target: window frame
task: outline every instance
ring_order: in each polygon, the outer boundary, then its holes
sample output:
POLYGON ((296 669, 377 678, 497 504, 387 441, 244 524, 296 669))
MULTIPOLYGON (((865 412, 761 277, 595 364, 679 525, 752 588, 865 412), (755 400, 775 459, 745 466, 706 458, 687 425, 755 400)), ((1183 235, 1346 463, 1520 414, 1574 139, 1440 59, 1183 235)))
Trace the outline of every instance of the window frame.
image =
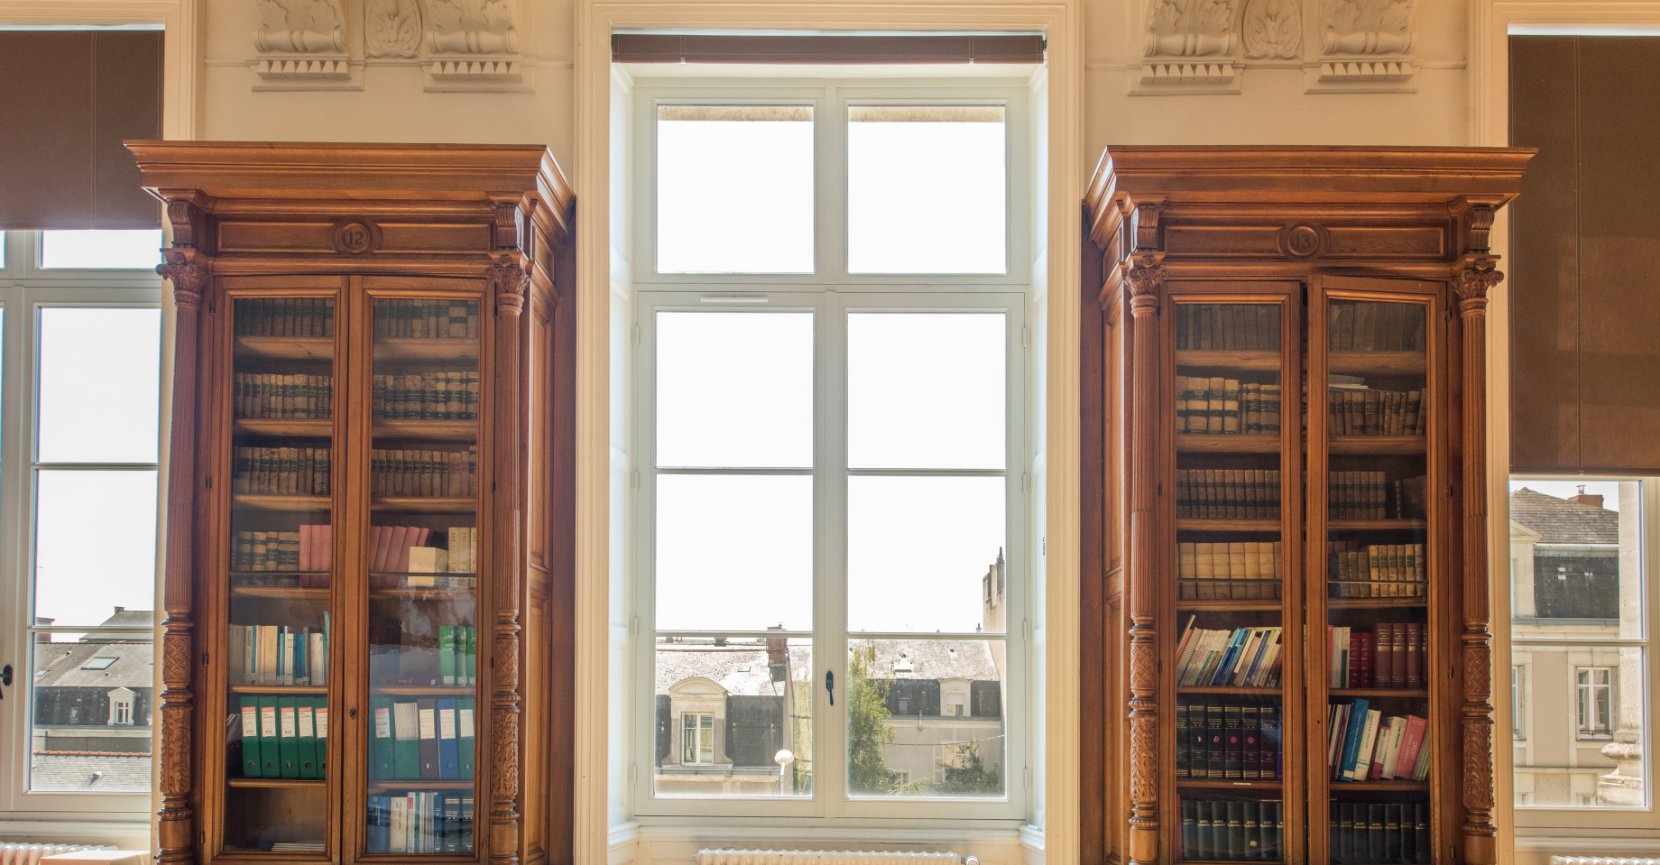
MULTIPOLYGON (((124 470, 156 472, 158 499, 164 484, 160 471, 166 399, 165 339, 155 361, 160 375, 157 450, 155 461, 144 463, 43 462, 38 459, 40 313, 48 308, 115 308, 162 309, 162 283, 156 272, 140 269, 46 269, 39 267, 40 232, 11 230, 5 232, 5 282, 0 284, 0 309, 5 309, 0 349, 5 364, 0 373, 0 548, 9 552, 0 556, 0 597, 10 599, 16 627, 3 629, 10 635, 5 662, 14 666, 14 682, 0 706, 0 815, 36 820, 50 814, 97 816, 110 824, 147 822, 151 812, 151 790, 128 792, 37 791, 29 789, 34 702, 32 667, 34 642, 39 633, 97 633, 97 627, 67 625, 37 626, 33 623, 36 504, 40 470, 124 470)), ((160 568, 151 608, 159 612, 160 568)), ((132 633, 133 627, 114 627, 109 630, 132 633)), ((157 520, 157 547, 163 527, 157 520)))
POLYGON ((1614 725, 1613 715, 1616 702, 1614 698, 1614 668, 1606 665, 1592 665, 1575 667, 1576 707, 1577 711, 1576 736, 1579 741, 1597 741, 1612 740, 1614 725), (1605 715, 1606 724, 1599 726, 1597 718, 1593 717, 1590 724, 1585 721, 1588 713, 1593 716, 1600 714, 1605 715), (1600 672, 1604 681, 1596 681, 1600 672), (1600 705, 1598 698, 1599 690, 1601 694, 1600 705))

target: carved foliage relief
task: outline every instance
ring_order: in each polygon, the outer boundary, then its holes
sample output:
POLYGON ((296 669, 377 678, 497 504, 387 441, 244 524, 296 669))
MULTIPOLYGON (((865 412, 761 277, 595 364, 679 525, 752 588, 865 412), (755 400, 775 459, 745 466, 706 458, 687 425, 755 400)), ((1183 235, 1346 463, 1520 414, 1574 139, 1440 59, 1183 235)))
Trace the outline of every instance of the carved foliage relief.
POLYGON ((1298 0, 1246 0, 1241 29, 1242 42, 1246 57, 1254 59, 1295 59, 1300 55, 1302 44, 1302 20, 1298 0))
POLYGON ((426 36, 428 49, 435 53, 470 54, 511 54, 519 51, 510 0, 428 0, 429 26, 426 36))
POLYGON ((255 35, 255 44, 258 51, 272 53, 317 53, 340 52, 345 51, 344 18, 338 0, 256 0, 260 17, 260 26, 255 35))
POLYGON ((1236 0, 1153 0, 1149 8, 1147 31, 1144 41, 1144 52, 1146 57, 1196 57, 1232 55, 1236 41, 1236 0))
POLYGON ((1406 54, 1411 47, 1413 39, 1411 24, 1416 0, 1327 0, 1322 42, 1325 55, 1369 55, 1406 54))
POLYGON ((369 57, 414 57, 419 49, 422 33, 422 16, 417 0, 365 0, 365 48, 369 57))

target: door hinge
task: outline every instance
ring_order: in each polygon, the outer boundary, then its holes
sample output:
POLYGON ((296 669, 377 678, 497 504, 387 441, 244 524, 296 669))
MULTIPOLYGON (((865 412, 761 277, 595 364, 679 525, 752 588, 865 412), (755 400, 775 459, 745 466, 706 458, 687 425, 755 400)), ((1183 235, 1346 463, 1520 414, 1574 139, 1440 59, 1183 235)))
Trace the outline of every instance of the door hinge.
POLYGON ((205 489, 211 490, 213 486, 213 479, 211 475, 204 476, 204 481, 205 489))
POLYGON ((204 650, 201 657, 203 667, 209 666, 209 655, 208 651, 204 650))

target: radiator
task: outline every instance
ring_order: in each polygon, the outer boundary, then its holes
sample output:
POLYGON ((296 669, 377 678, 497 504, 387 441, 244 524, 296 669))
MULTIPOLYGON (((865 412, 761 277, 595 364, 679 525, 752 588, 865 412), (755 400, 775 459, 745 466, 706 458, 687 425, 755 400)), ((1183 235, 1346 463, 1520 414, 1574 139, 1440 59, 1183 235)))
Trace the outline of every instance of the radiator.
POLYGON ((78 845, 23 842, 0 842, 0 865, 37 865, 42 857, 63 853, 87 850, 116 850, 115 846, 105 845, 78 845))
POLYGON ((826 850, 726 849, 706 849, 698 851, 696 858, 697 865, 978 865, 977 856, 960 857, 954 852, 925 852, 826 850))
POLYGON ((1594 857, 1572 856, 1551 856, 1551 865, 1660 865, 1660 859, 1643 857, 1594 857))

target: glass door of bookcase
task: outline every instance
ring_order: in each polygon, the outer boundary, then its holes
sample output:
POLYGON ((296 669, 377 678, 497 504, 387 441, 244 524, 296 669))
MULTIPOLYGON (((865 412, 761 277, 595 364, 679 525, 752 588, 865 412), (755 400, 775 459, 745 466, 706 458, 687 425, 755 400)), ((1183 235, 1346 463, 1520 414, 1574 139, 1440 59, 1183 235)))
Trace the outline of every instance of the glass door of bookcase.
POLYGON ((474 281, 364 279, 365 375, 357 382, 368 398, 356 400, 370 434, 359 464, 365 479, 360 561, 367 604, 360 662, 368 712, 359 722, 366 782, 355 819, 361 828, 357 848, 367 854, 424 855, 475 858, 475 815, 481 814, 475 781, 480 739, 480 626, 485 596, 481 581, 480 462, 488 362, 480 347, 487 344, 481 285, 474 281))
POLYGON ((1173 736, 1161 743, 1164 764, 1175 767, 1162 799, 1178 803, 1169 844, 1181 862, 1256 861, 1301 862, 1300 810, 1288 806, 1286 778, 1295 777, 1301 762, 1296 750, 1282 747, 1298 724, 1299 583, 1283 578, 1298 571, 1299 549, 1299 285, 1278 282, 1213 285, 1208 291, 1173 289, 1165 317, 1173 353, 1172 410, 1173 477, 1166 477, 1167 489, 1174 489, 1173 590, 1165 590, 1166 678, 1161 687, 1175 689, 1173 736))
POLYGON ((1432 767, 1436 758, 1429 653, 1431 631, 1440 625, 1436 610, 1441 499, 1431 495, 1426 478, 1438 477, 1439 389, 1440 348, 1438 283, 1327 279, 1311 291, 1309 532, 1309 606, 1311 634, 1311 664, 1308 698, 1311 717, 1309 795, 1311 827, 1325 825, 1328 832, 1310 832, 1311 858, 1346 865, 1431 862, 1432 767))
MULTIPOLYGON (((224 803, 216 847, 227 855, 258 852, 294 858, 326 857, 333 835, 331 735, 333 606, 339 429, 336 371, 339 278, 224 279, 230 307, 229 370, 219 385, 225 395, 231 483, 228 490, 229 520, 223 559, 226 573, 223 615, 208 620, 226 622, 219 665, 224 677, 224 803)), ((210 743, 218 734, 207 725, 210 743)))

